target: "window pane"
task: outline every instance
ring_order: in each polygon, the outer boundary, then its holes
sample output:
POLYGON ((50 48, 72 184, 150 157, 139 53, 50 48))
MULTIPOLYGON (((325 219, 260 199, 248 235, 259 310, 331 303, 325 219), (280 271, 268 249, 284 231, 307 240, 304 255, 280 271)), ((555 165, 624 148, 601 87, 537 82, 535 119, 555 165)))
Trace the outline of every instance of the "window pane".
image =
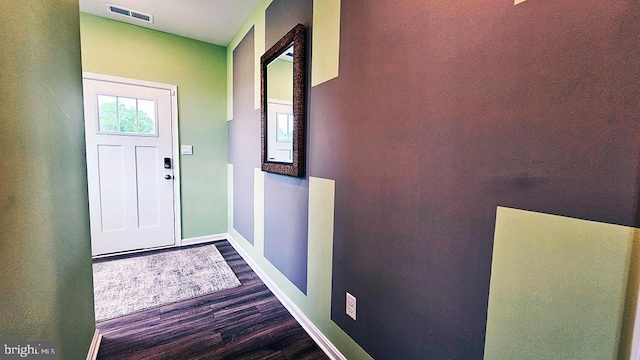
POLYGON ((288 117, 288 132, 291 139, 290 141, 292 142, 293 140, 293 125, 294 121, 293 120, 294 118, 292 114, 291 113, 288 117))
POLYGON ((122 133, 130 135, 157 135, 157 126, 156 101, 125 97, 102 95, 98 95, 99 117, 99 132, 108 133, 122 133))
POLYGON ((285 143, 292 142, 293 138, 292 127, 290 117, 288 114, 277 113, 277 126, 276 141, 285 143))
POLYGON ((155 101, 151 100, 138 100, 138 132, 141 134, 156 134, 156 126, 155 101))
POLYGON ((104 132, 117 132, 117 127, 116 97, 103 95, 98 95, 99 116, 99 131, 104 132))
POLYGON ((118 97, 118 109, 119 123, 120 127, 118 131, 126 133, 137 133, 137 128, 136 114, 137 112, 136 99, 130 98, 118 97))

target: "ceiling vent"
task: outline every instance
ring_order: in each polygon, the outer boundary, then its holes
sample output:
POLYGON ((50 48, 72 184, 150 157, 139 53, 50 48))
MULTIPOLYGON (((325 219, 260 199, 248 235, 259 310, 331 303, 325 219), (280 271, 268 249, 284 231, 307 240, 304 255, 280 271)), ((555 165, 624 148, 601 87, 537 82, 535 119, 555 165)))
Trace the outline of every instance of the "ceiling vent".
POLYGON ((153 16, 151 15, 140 12, 126 8, 106 3, 109 12, 120 15, 140 20, 149 23, 153 23, 153 16))

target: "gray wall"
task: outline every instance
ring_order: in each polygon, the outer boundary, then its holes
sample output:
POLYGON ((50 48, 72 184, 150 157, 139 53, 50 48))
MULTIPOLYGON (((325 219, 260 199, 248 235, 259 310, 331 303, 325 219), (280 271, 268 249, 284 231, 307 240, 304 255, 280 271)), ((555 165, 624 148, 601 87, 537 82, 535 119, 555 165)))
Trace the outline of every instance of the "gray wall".
MULTIPOLYGON (((309 184, 308 175, 301 180, 275 174, 265 174, 265 251, 264 256, 273 264, 302 291, 306 292, 307 286, 308 212, 309 184)), ((310 44, 313 2, 309 0, 282 0, 273 2, 266 10, 265 49, 269 49, 283 36, 299 23, 307 26, 307 42, 310 44)), ((306 52, 310 55, 310 45, 306 52)), ((307 83, 307 93, 311 88, 307 83)), ((309 73, 306 79, 310 79, 309 73)))
MULTIPOLYGON (((255 224, 254 213, 254 169, 261 168, 260 157, 260 130, 260 111, 254 109, 253 85, 254 77, 254 29, 250 29, 233 51, 233 119, 228 122, 229 154, 229 163, 233 165, 233 227, 253 245, 255 224)), ((264 184, 264 256, 300 290, 305 293, 307 286, 308 212, 308 178, 296 179, 275 174, 266 174, 264 184)), ((312 14, 312 0, 301 1, 273 2, 266 12, 267 24, 278 24, 275 28, 269 25, 266 28, 266 49, 270 47, 299 22, 310 25, 312 14)))
POLYGON ((253 56, 254 52, 254 31, 252 28, 233 52, 233 91, 234 101, 233 106, 234 118, 228 122, 229 163, 233 165, 233 186, 234 190, 233 203, 233 227, 241 233, 252 245, 254 241, 254 169, 260 167, 260 144, 254 139, 260 139, 260 114, 258 110, 254 110, 254 90, 253 86, 254 74, 253 56))

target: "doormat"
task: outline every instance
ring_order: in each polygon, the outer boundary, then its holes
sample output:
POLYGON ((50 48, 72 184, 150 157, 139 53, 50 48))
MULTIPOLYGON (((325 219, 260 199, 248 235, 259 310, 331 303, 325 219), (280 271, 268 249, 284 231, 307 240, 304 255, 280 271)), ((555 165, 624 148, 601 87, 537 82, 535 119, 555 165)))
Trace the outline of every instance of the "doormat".
POLYGON ((201 246, 98 262, 93 264, 95 309, 96 323, 145 310, 240 286, 241 284, 214 244, 201 246))

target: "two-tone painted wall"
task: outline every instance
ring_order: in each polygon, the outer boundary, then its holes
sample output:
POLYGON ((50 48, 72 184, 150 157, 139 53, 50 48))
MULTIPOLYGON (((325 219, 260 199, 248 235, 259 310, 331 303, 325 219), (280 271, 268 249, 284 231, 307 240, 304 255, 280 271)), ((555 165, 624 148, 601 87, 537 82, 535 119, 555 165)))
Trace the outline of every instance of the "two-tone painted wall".
POLYGON ((629 0, 573 2, 519 1, 448 2, 426 1, 373 2, 361 0, 262 0, 228 48, 229 134, 229 232, 245 252, 348 358, 408 359, 551 358, 612 359, 629 354, 637 288, 635 238, 638 225, 640 132, 639 114, 640 4, 629 0), (308 176, 300 180, 260 172, 259 56, 297 22, 309 26, 311 84, 308 88, 308 176), (345 315, 346 291, 357 297, 357 322, 345 315))
POLYGON ((32 342, 32 346, 45 341, 57 342, 59 359, 66 360, 86 358, 95 328, 94 318, 90 240, 82 97, 82 84, 78 4, 77 0, 53 0, 49 1, 0 1, 0 127, 0 169, 3 175, 0 185, 0 341, 32 342))
POLYGON ((227 225, 227 187, 226 90, 226 51, 223 47, 82 13, 80 17, 83 71, 177 85, 178 89, 178 103, 180 143, 194 146, 193 155, 180 155, 182 235, 183 240, 226 233, 227 225))

